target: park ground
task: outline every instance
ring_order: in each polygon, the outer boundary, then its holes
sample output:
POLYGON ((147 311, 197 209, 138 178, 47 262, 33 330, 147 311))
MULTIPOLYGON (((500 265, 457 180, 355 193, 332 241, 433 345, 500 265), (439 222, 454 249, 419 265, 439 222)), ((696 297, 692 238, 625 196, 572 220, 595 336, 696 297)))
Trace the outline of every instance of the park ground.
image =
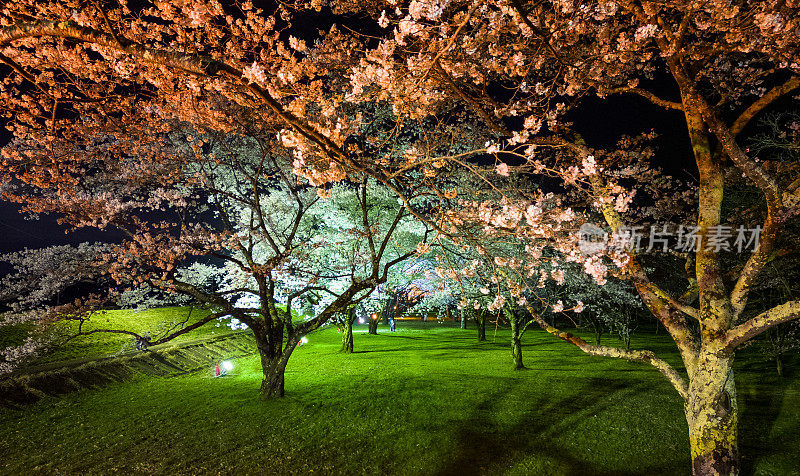
MULTIPOLYGON (((308 343, 297 349, 286 372, 286 398, 274 401, 259 401, 260 367, 257 356, 236 359, 233 370, 225 377, 213 379, 213 368, 169 378, 144 377, 40 400, 33 404, 0 409, 0 473, 5 474, 153 474, 460 474, 686 474, 690 472, 687 429, 678 395, 658 373, 644 364, 588 356, 536 329, 523 335, 525 371, 513 371, 506 329, 487 329, 489 342, 477 343, 475 328, 461 330, 449 324, 401 322, 395 334, 382 327, 378 336, 367 335, 365 327, 356 326, 354 355, 339 354, 340 335, 330 327, 309 335, 308 343)), ((800 358, 789 363, 789 375, 782 378, 752 350, 746 348, 738 357, 736 371, 741 413, 740 442, 745 474, 800 474, 800 370, 800 358)), ((649 348, 678 366, 676 351, 665 335, 644 334, 633 337, 634 348, 649 348)), ((94 343, 83 348, 98 351, 114 346, 94 343)))

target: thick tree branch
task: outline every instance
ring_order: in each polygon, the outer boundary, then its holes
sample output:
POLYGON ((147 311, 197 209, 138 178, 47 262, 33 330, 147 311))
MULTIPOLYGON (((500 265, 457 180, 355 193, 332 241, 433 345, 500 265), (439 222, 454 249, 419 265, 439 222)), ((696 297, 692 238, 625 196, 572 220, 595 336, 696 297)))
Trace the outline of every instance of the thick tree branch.
POLYGON ((702 115, 704 121, 721 145, 722 149, 738 169, 742 171, 765 195, 769 206, 778 207, 782 205, 783 199, 777 180, 768 172, 751 160, 739 146, 731 129, 725 125, 712 108, 691 84, 686 84, 683 89, 692 103, 696 112, 702 115))
POLYGON ((631 350, 599 345, 592 345, 576 335, 562 331, 549 325, 531 306, 525 306, 539 326, 552 335, 577 347, 582 351, 590 355, 619 358, 647 363, 651 365, 664 375, 685 401, 688 397, 688 386, 684 378, 669 364, 655 355, 652 351, 631 350))
MULTIPOLYGON (((630 257, 629 268, 634 279, 634 284, 647 290, 652 296, 657 298, 661 302, 657 305, 650 305, 645 301, 654 313, 654 309, 661 309, 663 304, 667 304, 689 316, 698 319, 699 317, 699 310, 676 299, 669 294, 654 283, 648 278, 635 253, 629 252, 630 257)), ((610 204, 602 207, 602 212, 607 223, 614 231, 624 227, 624 223, 619 215, 610 204)))
POLYGON ((665 108, 675 110, 683 110, 683 105, 679 102, 671 101, 660 98, 650 91, 644 90, 638 88, 620 87, 604 91, 608 95, 615 94, 620 94, 629 93, 638 95, 645 98, 653 104, 665 108))
POLYGON ((758 246, 745 264, 733 289, 730 298, 733 311, 734 319, 740 315, 746 306, 748 294, 752 286, 769 260, 776 243, 781 222, 773 218, 772 210, 770 209, 765 220, 760 236, 758 246))
MULTIPOLYGON (((687 368, 692 368, 697 358, 699 344, 691 331, 686 320, 683 316, 670 311, 669 305, 687 315, 699 319, 699 310, 676 300, 649 280, 641 264, 635 255, 631 253, 628 267, 634 286, 648 309, 667 330, 675 342, 687 368)), ((623 226, 623 222, 620 216, 610 205, 605 205, 602 211, 607 223, 615 230, 623 226)))
POLYGON ((780 85, 774 87, 749 106, 746 110, 741 113, 730 127, 731 133, 735 136, 739 134, 755 116, 780 97, 799 87, 800 87, 800 76, 793 76, 780 85))
POLYGON ((293 334, 300 336, 304 335, 318 328, 327 321, 337 312, 343 311, 349 305, 356 294, 361 290, 370 288, 377 284, 371 280, 354 282, 341 294, 319 314, 313 318, 298 325, 294 330, 293 334))
POLYGON ((800 318, 800 300, 793 300, 777 306, 770 309, 729 330, 726 335, 725 340, 725 350, 730 351, 734 350, 739 345, 772 327, 785 322, 800 318))

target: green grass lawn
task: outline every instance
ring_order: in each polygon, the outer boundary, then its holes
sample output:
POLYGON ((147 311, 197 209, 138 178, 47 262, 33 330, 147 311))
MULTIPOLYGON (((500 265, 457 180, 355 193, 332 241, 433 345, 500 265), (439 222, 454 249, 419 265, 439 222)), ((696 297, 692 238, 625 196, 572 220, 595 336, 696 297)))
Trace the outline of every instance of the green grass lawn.
MULTIPOLYGON (((288 367, 284 400, 264 402, 256 398, 261 377, 257 356, 237 360, 231 376, 211 379, 211 370, 174 378, 146 378, 44 400, 20 409, 0 409, 0 473, 123 473, 350 474, 689 474, 687 429, 678 395, 657 372, 642 364, 591 357, 539 331, 528 331, 523 340, 527 371, 513 371, 505 330, 500 330, 496 342, 476 343, 474 328, 465 331, 432 323, 424 329, 400 322, 398 332, 371 336, 357 326, 354 355, 338 355, 339 335, 332 327, 310 335, 308 344, 297 349, 288 367)), ((777 379, 771 367, 744 353, 737 366, 741 415, 741 443, 745 474, 798 474, 800 463, 800 378, 777 379)), ((634 337, 634 345, 652 347, 673 363, 678 358, 665 336, 634 337)))

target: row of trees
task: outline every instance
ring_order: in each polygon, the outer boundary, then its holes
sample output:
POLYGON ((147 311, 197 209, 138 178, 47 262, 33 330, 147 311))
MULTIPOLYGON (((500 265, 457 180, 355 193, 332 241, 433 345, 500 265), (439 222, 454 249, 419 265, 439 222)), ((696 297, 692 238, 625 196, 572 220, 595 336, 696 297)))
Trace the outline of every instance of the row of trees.
MULTIPOLYGON (((754 290, 774 257, 794 254, 791 231, 800 207, 800 182, 796 160, 778 160, 748 147, 741 137, 754 119, 798 88, 800 8, 795 2, 688 0, 660 3, 633 0, 549 1, 371 0, 283 2, 267 13, 244 1, 226 5, 214 0, 140 3, 19 0, 0 11, 0 60, 6 67, 0 98, 16 140, 4 149, 3 174, 16 185, 2 192, 34 213, 57 213, 74 226, 117 227, 129 237, 102 257, 114 280, 186 295, 248 323, 258 341, 264 368, 263 395, 282 395, 283 370, 297 340, 386 281, 392 268, 415 250, 394 252, 392 236, 409 213, 459 250, 467 246, 486 258, 441 263, 442 272, 461 287, 470 270, 493 285, 462 293, 464 305, 495 310, 523 306, 540 327, 587 353, 645 362, 664 374, 684 404, 695 474, 728 474, 738 472, 736 387, 732 367, 736 349, 754 337, 800 316, 800 303, 793 294, 753 301, 754 290), (602 286, 611 276, 628 280, 679 349, 685 370, 677 370, 651 352, 596 345, 555 328, 541 316, 541 306, 579 310, 583 302, 547 299, 548 282, 563 285, 575 266, 602 286), (360 256, 317 316, 296 326, 289 317, 295 300, 317 289, 324 273, 311 270, 287 290, 286 311, 276 305, 284 278, 322 246, 300 231, 319 200, 338 182, 358 197, 360 214, 349 249, 360 256), (654 160, 655 134, 594 140, 579 119, 585 102, 619 95, 636 99, 620 104, 652 110, 688 138, 697 184, 686 188, 663 174, 654 160), (614 233, 656 221, 687 224, 702 245, 685 249, 686 279, 679 288, 659 281, 640 254, 627 247, 583 254, 574 231, 586 221, 614 233), (746 254, 712 243, 723 226, 761 226, 760 240, 746 254), (230 271, 226 284, 213 289, 188 278, 187 261, 222 260, 230 271), (402 202, 377 223, 370 218, 369 186, 378 183, 402 202), (756 199, 750 215, 738 213, 731 194, 744 188, 756 199), (237 292, 257 295, 258 309, 237 307, 237 292), (488 157, 496 163, 491 170, 478 170, 475 163, 488 157), (474 180, 487 185, 485 194, 470 187, 474 180), (314 19, 319 31, 301 28, 314 19)), ((421 239, 420 253, 437 240, 421 239)))

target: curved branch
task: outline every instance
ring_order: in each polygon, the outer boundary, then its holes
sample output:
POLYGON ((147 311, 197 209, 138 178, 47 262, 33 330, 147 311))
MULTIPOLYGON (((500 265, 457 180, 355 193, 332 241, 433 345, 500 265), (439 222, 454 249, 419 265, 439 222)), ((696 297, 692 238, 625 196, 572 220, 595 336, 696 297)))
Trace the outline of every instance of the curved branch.
POLYGON ((642 350, 628 350, 606 346, 590 344, 578 336, 560 330, 547 324, 535 310, 528 305, 526 307, 538 325, 550 334, 577 347, 582 351, 590 355, 619 358, 646 363, 656 368, 673 386, 685 401, 688 397, 688 386, 684 378, 671 366, 665 361, 657 357, 652 351, 642 350))
POLYGON ((212 313, 200 320, 188 326, 182 328, 166 336, 156 340, 147 342, 150 345, 158 345, 169 341, 181 335, 189 332, 200 327, 205 324, 211 321, 228 314, 225 312, 218 313, 212 313))
POLYGON ((732 129, 725 125, 713 109, 697 91, 693 85, 687 82, 684 87, 696 111, 698 111, 711 131, 720 143, 722 149, 738 169, 742 171, 765 195, 768 206, 778 207, 782 205, 783 199, 777 180, 770 173, 750 159, 737 143, 732 129))
MULTIPOLYGON (((687 315, 696 319, 699 319, 699 310, 676 299, 649 280, 635 253, 631 250, 630 254, 630 271, 634 278, 637 288, 641 286, 664 304, 668 304, 687 315)), ((610 227, 614 230, 621 228, 625 225, 613 206, 606 204, 602 209, 603 216, 610 227)), ((648 304, 647 299, 645 299, 646 303, 654 313, 653 306, 648 304)))
POLYGON ((771 207, 769 207, 759 239, 757 247, 745 264, 733 289, 730 296, 734 319, 741 314, 746 306, 748 295, 752 285, 756 280, 772 255, 778 235, 781 221, 774 218, 771 207))
POLYGON ((767 92, 752 104, 743 112, 739 115, 730 128, 733 135, 738 135, 756 115, 773 102, 780 97, 799 87, 800 87, 800 76, 793 76, 785 82, 773 88, 767 92))
POLYGON ((800 300, 794 300, 774 307, 727 331, 725 339, 725 350, 731 351, 739 345, 772 327, 785 322, 800 318, 800 300))
POLYGON ((624 87, 620 87, 604 91, 608 94, 619 94, 630 93, 638 95, 645 98, 653 104, 669 109, 682 111, 683 107, 682 103, 663 99, 657 96, 653 93, 649 91, 636 88, 624 87))

